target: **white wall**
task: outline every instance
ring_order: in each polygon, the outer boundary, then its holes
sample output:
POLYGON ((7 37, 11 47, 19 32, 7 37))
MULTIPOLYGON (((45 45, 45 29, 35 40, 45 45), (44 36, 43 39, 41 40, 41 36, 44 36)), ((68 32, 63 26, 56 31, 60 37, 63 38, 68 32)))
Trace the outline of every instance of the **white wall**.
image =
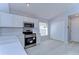
POLYGON ((67 34, 68 34, 67 31, 68 31, 67 27, 68 23, 67 25, 67 18, 68 20, 67 15, 63 14, 61 16, 60 14, 57 18, 53 19, 49 22, 50 24, 50 39, 53 39, 62 41, 67 42, 68 39, 67 34))
POLYGON ((79 13, 79 3, 75 3, 77 4, 73 4, 70 10, 69 10, 67 14, 69 15, 73 15, 74 14, 79 13))
POLYGON ((57 17, 53 19, 52 18, 49 22, 50 26, 50 32, 49 30, 50 34, 50 39, 53 39, 62 41, 67 42, 68 40, 68 16, 70 15, 77 14, 75 13, 79 14, 79 4, 73 4, 70 8, 70 9, 66 11, 62 14, 61 14, 57 17))
POLYGON ((0 3, 0 12, 8 12, 9 14, 9 7, 8 3, 0 3))

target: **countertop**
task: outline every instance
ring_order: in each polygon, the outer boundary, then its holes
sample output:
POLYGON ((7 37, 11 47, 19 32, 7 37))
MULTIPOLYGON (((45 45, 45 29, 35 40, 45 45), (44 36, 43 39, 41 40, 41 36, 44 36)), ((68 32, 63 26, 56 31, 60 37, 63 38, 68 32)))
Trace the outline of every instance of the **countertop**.
POLYGON ((17 38, 19 37, 13 36, 0 36, 0 55, 27 55, 27 54, 24 49, 20 43, 19 39, 17 38))

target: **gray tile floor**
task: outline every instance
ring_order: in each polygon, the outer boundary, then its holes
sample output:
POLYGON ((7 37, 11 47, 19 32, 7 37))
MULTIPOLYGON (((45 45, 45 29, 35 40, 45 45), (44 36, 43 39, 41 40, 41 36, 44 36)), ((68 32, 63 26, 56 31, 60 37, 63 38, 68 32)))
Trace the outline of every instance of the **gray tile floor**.
POLYGON ((47 40, 43 42, 42 42, 36 46, 26 49, 27 54, 30 55, 79 55, 79 43, 71 42, 73 43, 67 44, 65 43, 60 41, 52 40, 47 40))

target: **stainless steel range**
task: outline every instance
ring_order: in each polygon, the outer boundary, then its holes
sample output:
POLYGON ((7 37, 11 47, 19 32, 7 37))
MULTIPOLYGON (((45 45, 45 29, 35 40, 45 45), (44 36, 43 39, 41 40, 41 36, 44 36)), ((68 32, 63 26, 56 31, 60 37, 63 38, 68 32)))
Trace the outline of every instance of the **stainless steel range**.
POLYGON ((33 33, 34 25, 34 23, 24 23, 23 33, 24 35, 25 42, 24 43, 25 47, 23 48, 27 48, 32 47, 36 45, 36 33, 33 33))

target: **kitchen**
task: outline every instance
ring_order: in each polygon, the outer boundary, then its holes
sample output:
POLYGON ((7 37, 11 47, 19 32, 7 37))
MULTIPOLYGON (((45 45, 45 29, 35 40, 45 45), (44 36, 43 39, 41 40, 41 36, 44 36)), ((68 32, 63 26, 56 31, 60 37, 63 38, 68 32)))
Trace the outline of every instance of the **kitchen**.
MULTIPOLYGON (((4 3, 0 4, 0 45, 1 43, 0 50, 0 54, 3 55, 20 55, 18 54, 23 55, 51 55, 49 54, 53 55, 57 54, 59 55, 68 54, 66 55, 71 54, 79 54, 79 48, 78 43, 76 43, 71 42, 71 41, 75 41, 73 38, 73 40, 69 37, 71 37, 71 35, 69 31, 71 27, 69 27, 70 23, 69 22, 69 18, 68 18, 69 16, 71 20, 73 18, 72 16, 78 17, 79 16, 78 11, 79 13, 78 5, 79 7, 79 4, 74 4, 54 3, 56 4, 50 3, 45 3, 47 4, 41 3, 35 3, 37 4, 33 3, 4 3)), ((75 34, 76 37, 77 36, 79 33, 75 34)), ((78 42, 79 40, 76 38, 78 42)), ((75 39, 74 35, 73 36, 75 39)), ((74 22, 73 24, 75 24, 74 22)))
MULTIPOLYGON (((8 4, 1 4, 1 6, 4 6, 4 8, 3 8, 4 10, 2 10, 3 12, 0 12, 1 17, 0 18, 1 20, 0 20, 0 35, 2 37, 3 36, 3 38, 7 36, 10 37, 12 36, 13 37, 13 36, 17 36, 19 38, 20 43, 22 44, 23 48, 25 47, 25 43, 24 42, 25 42, 25 38, 23 32, 24 32, 24 23, 29 24, 29 23, 33 23, 34 27, 32 28, 31 27, 27 27, 25 28, 25 31, 27 28, 30 28, 36 34, 35 38, 36 38, 35 40, 36 40, 36 44, 39 44, 42 40, 39 40, 40 37, 40 35, 39 35, 39 22, 45 22, 41 20, 40 21, 38 19, 32 18, 31 17, 21 16, 21 15, 11 14, 11 13, 10 14, 8 9, 8 4), (4 9, 5 7, 6 9, 4 9), (7 9, 7 11, 6 10, 7 9)), ((47 21, 45 21, 46 23, 47 21)), ((27 26, 26 24, 25 26, 27 26)), ((2 9, 2 8, 1 8, 2 9)), ((28 29, 29 30, 29 29, 28 29)), ((47 39, 47 38, 46 39, 47 39)))

